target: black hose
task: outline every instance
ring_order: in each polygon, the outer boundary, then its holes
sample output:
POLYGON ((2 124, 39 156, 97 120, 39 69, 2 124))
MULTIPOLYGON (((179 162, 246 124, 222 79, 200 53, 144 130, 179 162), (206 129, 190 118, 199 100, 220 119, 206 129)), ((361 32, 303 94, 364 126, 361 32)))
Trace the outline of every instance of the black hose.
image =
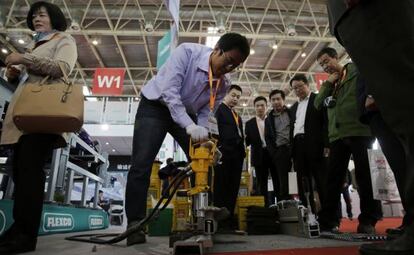
POLYGON ((129 228, 122 233, 91 234, 76 235, 64 238, 67 240, 101 244, 112 244, 117 243, 125 239, 131 234, 135 232, 140 231, 152 220, 158 217, 160 211, 164 210, 168 205, 174 196, 180 185, 183 180, 188 177, 192 173, 190 165, 189 165, 177 174, 163 193, 161 197, 151 213, 135 225, 129 228), (167 200, 161 209, 159 208, 161 204, 166 198, 167 200), (106 237, 114 237, 108 240, 101 238, 106 237), (174 186, 173 190, 170 194, 170 190, 174 186))

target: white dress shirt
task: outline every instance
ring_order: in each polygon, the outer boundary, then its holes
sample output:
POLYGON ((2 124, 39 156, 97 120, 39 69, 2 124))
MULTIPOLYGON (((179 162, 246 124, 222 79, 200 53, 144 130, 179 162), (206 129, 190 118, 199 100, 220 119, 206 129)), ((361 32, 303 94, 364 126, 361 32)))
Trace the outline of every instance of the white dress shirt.
POLYGON ((256 121, 260 136, 262 143, 262 147, 265 148, 266 146, 266 144, 264 134, 265 122, 265 118, 261 119, 261 118, 256 116, 256 121))
POLYGON ((305 134, 305 121, 306 113, 308 105, 310 93, 305 99, 301 100, 299 100, 297 109, 296 114, 296 120, 294 126, 294 132, 293 136, 295 136, 298 134, 305 134))

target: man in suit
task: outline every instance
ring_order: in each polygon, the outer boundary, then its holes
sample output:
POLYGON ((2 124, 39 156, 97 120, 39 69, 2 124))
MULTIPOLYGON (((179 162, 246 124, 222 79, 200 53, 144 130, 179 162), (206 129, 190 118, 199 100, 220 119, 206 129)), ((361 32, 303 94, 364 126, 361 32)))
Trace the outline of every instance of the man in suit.
POLYGON ((272 164, 268 151, 266 147, 266 143, 264 135, 266 113, 267 111, 267 102, 266 98, 262 96, 259 96, 254 99, 254 105, 256 116, 247 121, 245 126, 246 140, 246 146, 251 146, 251 164, 255 169, 257 188, 257 193, 265 197, 265 206, 267 207, 269 203, 268 194, 268 177, 270 172, 272 176, 276 176, 275 169, 272 164))
POLYGON ((274 186, 276 195, 278 201, 290 199, 288 184, 288 173, 291 168, 291 131, 292 121, 290 110, 285 105, 285 93, 281 90, 275 89, 270 92, 269 97, 273 109, 268 115, 265 121, 265 139, 268 150, 274 166, 276 169, 276 176, 272 176, 274 186))
POLYGON ((215 114, 219 132, 218 147, 222 154, 222 164, 216 167, 214 173, 214 205, 219 208, 226 207, 230 213, 230 217, 223 221, 219 222, 219 229, 224 230, 231 230, 235 229, 234 220, 234 210, 239 189, 242 169, 245 153, 243 126, 241 117, 237 114, 234 108, 239 102, 242 92, 241 86, 235 85, 231 85, 226 96, 225 97, 223 103, 220 104, 215 114))
POLYGON ((291 78, 290 85, 299 99, 291 108, 291 113, 293 125, 293 155, 294 168, 297 173, 298 181, 298 187, 300 199, 305 206, 308 206, 307 201, 305 196, 305 192, 310 192, 309 200, 313 212, 316 213, 316 209, 313 192, 314 190, 313 179, 321 202, 323 199, 324 180, 326 173, 325 168, 324 157, 327 153, 328 147, 327 120, 325 114, 325 109, 321 109, 317 110, 314 106, 315 93, 311 93, 306 75, 298 74, 291 78), (308 188, 304 192, 304 187, 308 188))
MULTIPOLYGON (((345 2, 336 0, 328 0, 328 6, 329 14, 331 18, 331 30, 346 49, 367 81, 368 92, 375 98, 376 104, 387 125, 392 129, 402 142, 406 156, 407 172, 405 185, 406 213, 410 217, 414 217, 414 120, 412 116, 414 87, 412 84, 414 80, 414 15, 414 0, 390 1, 345 0, 345 2)), ((414 250, 414 226, 412 222, 401 237, 395 240, 382 244, 362 245, 360 251, 364 254, 412 254, 414 250)))

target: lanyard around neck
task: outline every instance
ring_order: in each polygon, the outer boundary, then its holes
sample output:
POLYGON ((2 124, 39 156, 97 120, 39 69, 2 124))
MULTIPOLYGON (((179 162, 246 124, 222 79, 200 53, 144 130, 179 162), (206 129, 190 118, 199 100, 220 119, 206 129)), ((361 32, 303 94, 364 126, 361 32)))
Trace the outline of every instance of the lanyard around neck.
POLYGON ((334 98, 337 98, 339 91, 344 85, 344 81, 345 81, 347 75, 347 71, 346 66, 345 66, 342 71, 341 73, 340 84, 338 81, 337 83, 332 94, 333 99, 334 98))
POLYGON ((210 107, 210 112, 213 112, 215 104, 215 102, 220 85, 221 81, 221 79, 219 79, 216 83, 216 89, 214 93, 213 90, 213 76, 211 68, 211 65, 209 68, 209 77, 210 95, 209 105, 210 107))
POLYGON ((231 111, 234 119, 236 123, 238 128, 239 128, 239 120, 238 115, 232 108, 231 111))

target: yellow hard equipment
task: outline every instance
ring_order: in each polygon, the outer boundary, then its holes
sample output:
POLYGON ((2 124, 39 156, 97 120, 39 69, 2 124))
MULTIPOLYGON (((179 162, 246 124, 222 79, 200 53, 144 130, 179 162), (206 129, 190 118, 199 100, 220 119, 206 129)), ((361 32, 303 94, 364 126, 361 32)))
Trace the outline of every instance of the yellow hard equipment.
POLYGON ((212 139, 202 144, 194 144, 190 143, 189 153, 192 161, 191 163, 191 167, 194 173, 195 177, 195 187, 194 187, 188 191, 188 195, 192 196, 202 192, 208 192, 210 188, 208 185, 208 175, 209 167, 212 166, 215 160, 215 156, 217 143, 217 139, 212 139))

